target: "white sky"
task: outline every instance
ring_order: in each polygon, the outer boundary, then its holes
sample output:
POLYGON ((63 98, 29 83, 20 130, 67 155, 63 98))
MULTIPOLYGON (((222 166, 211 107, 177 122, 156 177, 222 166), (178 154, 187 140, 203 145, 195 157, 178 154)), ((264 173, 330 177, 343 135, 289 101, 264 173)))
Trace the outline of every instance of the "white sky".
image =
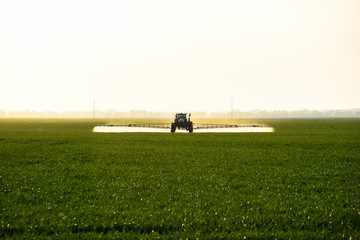
POLYGON ((229 111, 232 97, 236 109, 244 110, 259 109, 319 109, 360 108, 360 0, 352 0, 185 0, 77 1, 35 1, 11 1, 0 1, 0 109, 8 111, 25 109, 41 111, 91 110, 93 95, 98 109, 171 111, 229 111))

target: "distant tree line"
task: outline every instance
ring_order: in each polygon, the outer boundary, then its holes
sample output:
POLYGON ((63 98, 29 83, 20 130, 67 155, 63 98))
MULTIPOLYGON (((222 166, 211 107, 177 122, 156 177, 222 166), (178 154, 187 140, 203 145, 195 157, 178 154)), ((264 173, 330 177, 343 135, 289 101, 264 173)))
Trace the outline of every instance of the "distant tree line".
POLYGON ((229 118, 233 117, 234 118, 360 118, 360 109, 351 109, 329 110, 313 110, 304 109, 300 110, 289 111, 285 110, 273 110, 275 111, 259 110, 245 111, 235 110, 232 112, 217 112, 208 114, 210 117, 229 118))
MULTIPOLYGON (((323 110, 311 110, 305 109, 292 111, 280 110, 271 111, 263 110, 242 111, 237 109, 232 111, 224 112, 215 112, 195 111, 191 112, 193 117, 198 118, 360 118, 360 108, 358 109, 323 110)), ((8 111, 8 112, 0 110, 0 118, 93 118, 93 111, 68 111, 64 112, 46 111, 41 112, 28 110, 24 111, 8 111)), ((95 118, 174 118, 175 112, 137 110, 125 111, 121 112, 116 110, 105 110, 107 111, 95 110, 95 118)))

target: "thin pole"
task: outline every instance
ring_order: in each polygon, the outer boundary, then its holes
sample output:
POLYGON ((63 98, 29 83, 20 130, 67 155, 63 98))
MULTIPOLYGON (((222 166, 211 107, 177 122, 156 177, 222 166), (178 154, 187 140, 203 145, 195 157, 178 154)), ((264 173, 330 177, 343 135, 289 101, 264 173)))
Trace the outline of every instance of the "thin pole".
POLYGON ((93 119, 95 119, 95 98, 93 98, 93 119))

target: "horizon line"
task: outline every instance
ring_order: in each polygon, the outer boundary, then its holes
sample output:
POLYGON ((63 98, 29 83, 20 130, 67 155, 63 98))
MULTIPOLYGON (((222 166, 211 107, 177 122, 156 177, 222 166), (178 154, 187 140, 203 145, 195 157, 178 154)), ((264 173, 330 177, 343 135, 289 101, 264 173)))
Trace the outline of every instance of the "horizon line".
MULTIPOLYGON (((106 109, 95 109, 96 112, 107 112, 111 111, 121 113, 139 112, 160 113, 172 113, 185 112, 192 113, 190 112, 209 113, 226 113, 234 111, 239 112, 252 112, 257 111, 274 112, 278 111, 285 112, 308 111, 315 111, 319 112, 330 111, 360 111, 360 107, 353 108, 336 108, 316 109, 312 108, 290 109, 256 109, 244 110, 235 108, 232 110, 223 111, 225 110, 213 111, 200 110, 180 111, 157 110, 134 109, 126 110, 110 109, 112 108, 106 109)), ((24 110, 10 110, 0 109, 0 112, 4 112, 7 113, 11 112, 18 113, 44 113, 48 112, 57 113, 80 112, 78 113, 91 112, 95 111, 93 109, 89 110, 61 110, 63 111, 55 110, 49 110, 51 109, 43 110, 26 109, 24 110)))

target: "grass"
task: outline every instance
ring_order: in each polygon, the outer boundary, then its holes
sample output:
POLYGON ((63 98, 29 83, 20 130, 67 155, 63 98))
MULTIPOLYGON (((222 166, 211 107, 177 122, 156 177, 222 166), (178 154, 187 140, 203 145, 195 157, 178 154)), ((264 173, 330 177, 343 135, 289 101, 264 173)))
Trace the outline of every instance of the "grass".
POLYGON ((234 120, 239 124, 249 121, 274 127, 275 133, 166 134, 162 133, 91 133, 92 128, 98 124, 131 122, 144 120, 51 120, 1 119, 0 127, 0 238, 96 238, 100 237, 113 238, 218 239, 222 238, 245 239, 295 239, 360 239, 360 119, 267 120, 234 120))

